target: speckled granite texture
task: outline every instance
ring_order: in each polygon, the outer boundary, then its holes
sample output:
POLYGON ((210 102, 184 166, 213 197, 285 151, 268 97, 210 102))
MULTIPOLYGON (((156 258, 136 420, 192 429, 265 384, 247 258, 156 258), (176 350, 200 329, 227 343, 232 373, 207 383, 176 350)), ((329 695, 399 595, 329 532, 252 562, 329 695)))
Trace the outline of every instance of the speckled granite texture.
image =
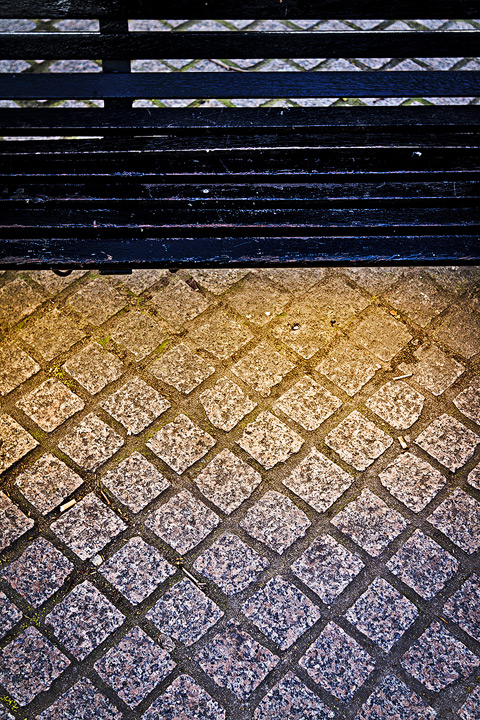
POLYGON ((102 276, 87 271, 60 278, 49 272, 0 272, 0 521, 0 720, 402 720, 480 720, 480 448, 479 387, 480 268, 399 268, 181 269, 175 274, 151 268, 123 276, 102 276))

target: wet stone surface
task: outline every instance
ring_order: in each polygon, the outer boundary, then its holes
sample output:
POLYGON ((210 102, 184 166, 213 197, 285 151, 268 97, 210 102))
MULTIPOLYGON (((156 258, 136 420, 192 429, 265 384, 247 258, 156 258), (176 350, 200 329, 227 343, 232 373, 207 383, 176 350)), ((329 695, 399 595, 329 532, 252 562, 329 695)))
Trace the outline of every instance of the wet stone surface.
POLYGON ((136 605, 144 600, 162 583, 169 577, 176 572, 176 568, 165 560, 159 550, 146 543, 141 537, 136 536, 128 540, 126 544, 115 553, 100 567, 99 572, 109 582, 132 604, 136 605))
POLYGON ((368 677, 375 667, 373 659, 354 639, 334 623, 329 623, 322 631, 316 641, 311 645, 306 653, 301 659, 299 665, 304 668, 314 681, 337 698, 345 701, 351 698, 368 677))
POLYGON ((74 567, 50 542, 43 537, 39 537, 27 548, 17 560, 8 565, 0 571, 0 577, 6 580, 10 586, 26 599, 32 605, 36 607, 44 602, 62 586, 74 567))

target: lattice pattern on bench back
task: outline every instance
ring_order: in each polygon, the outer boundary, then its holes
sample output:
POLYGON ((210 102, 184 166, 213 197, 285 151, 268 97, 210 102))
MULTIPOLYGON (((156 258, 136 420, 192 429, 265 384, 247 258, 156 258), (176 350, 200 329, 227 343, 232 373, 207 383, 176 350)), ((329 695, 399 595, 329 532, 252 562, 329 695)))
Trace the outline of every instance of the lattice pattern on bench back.
MULTIPOLYGON (((70 267, 90 263, 110 267, 141 265, 366 262, 452 262, 480 260, 479 131, 480 106, 304 108, 134 108, 135 98, 378 97, 429 96, 480 96, 479 71, 162 73, 130 73, 130 61, 137 58, 286 57, 451 57, 480 55, 480 32, 345 32, 299 33, 213 32, 166 33, 128 32, 128 18, 154 18, 160 10, 151 0, 114 0, 75 2, 68 0, 2 0, 0 17, 99 18, 101 32, 0 34, 0 61, 41 57, 47 59, 101 58, 103 73, 1 74, 0 99, 103 99, 105 107, 92 109, 50 108, 0 108, 0 136, 77 136, 61 140, 8 140, 1 142, 0 266, 70 267)), ((413 17, 419 14, 418 2, 341 1, 273 0, 260 2, 177 2, 162 2, 162 15, 171 18, 344 18, 413 17)), ((431 18, 476 17, 476 1, 422 2, 421 14, 431 18)))

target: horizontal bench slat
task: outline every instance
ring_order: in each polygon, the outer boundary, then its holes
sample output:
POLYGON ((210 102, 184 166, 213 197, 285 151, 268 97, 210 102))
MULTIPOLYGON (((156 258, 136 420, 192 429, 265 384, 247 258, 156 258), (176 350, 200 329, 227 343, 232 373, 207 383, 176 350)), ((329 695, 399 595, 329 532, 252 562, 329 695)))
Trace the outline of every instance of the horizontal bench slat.
POLYGON ((93 33, 40 33, 0 34, 0 59, 23 59, 27 58, 66 59, 102 58, 106 59, 193 58, 261 58, 286 57, 292 58, 389 57, 462 57, 480 55, 480 33, 476 31, 457 32, 365 32, 303 33, 221 32, 155 33, 131 32, 127 34, 102 35, 93 33))
POLYGON ((401 19, 416 18, 420 12, 423 18, 441 19, 450 17, 465 18, 478 18, 478 0, 423 0, 420 6, 417 0, 363 0, 357 0, 353 3, 349 0, 304 0, 264 0, 260 3, 256 0, 206 0, 165 0, 160 4, 155 0, 84 0, 78 3, 67 0, 1 0, 0 17, 11 18, 63 18, 68 17, 85 18, 108 17, 155 18, 159 16, 170 19, 196 18, 265 19, 271 18, 276 19, 292 18, 303 19, 344 18, 401 19))
POLYGON ((96 266, 115 269, 134 267, 211 265, 240 266, 282 264, 290 266, 324 264, 395 264, 416 263, 456 264, 479 261, 478 246, 475 250, 476 236, 451 233, 419 234, 414 231, 410 234, 400 232, 395 238, 388 234, 373 236, 325 236, 320 238, 313 235, 286 237, 259 237, 252 235, 234 238, 223 238, 207 236, 179 238, 161 238, 126 235, 118 238, 103 237, 101 243, 95 235, 82 237, 80 242, 75 238, 34 239, 25 237, 9 241, 0 246, 0 269, 15 266, 38 269, 52 267, 67 268, 96 266))
POLYGON ((195 98, 334 97, 396 97, 411 96, 415 97, 436 96, 460 97, 480 95, 480 72, 470 71, 449 72, 441 71, 430 72, 422 71, 348 72, 286 72, 216 73, 212 72, 192 73, 120 73, 107 75, 92 73, 6 74, 1 78, 1 97, 8 99, 35 99, 39 98, 58 99, 117 98, 195 98))
POLYGON ((407 107, 361 107, 289 108, 288 113, 282 108, 138 108, 126 110, 63 108, 40 108, 34 114, 31 109, 15 108, 0 108, 0 126, 4 135, 89 135, 100 133, 107 135, 119 135, 133 131, 137 134, 161 130, 162 134, 194 133, 200 130, 205 131, 214 130, 217 136, 234 131, 246 133, 277 130, 290 133, 293 128, 323 129, 356 128, 407 128, 409 136, 421 133, 424 129, 433 128, 441 135, 445 129, 463 131, 480 127, 480 106, 411 106, 407 107))

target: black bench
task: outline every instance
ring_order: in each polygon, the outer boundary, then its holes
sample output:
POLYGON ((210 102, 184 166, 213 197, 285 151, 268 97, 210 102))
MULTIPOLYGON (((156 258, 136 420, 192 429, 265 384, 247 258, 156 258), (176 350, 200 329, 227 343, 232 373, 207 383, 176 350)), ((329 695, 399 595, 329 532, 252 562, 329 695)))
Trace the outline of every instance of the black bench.
POLYGON ((364 32, 354 33, 176 32, 128 32, 128 18, 347 18, 475 18, 479 13, 478 0, 314 0, 173 0, 1 0, 1 18, 97 18, 101 33, 52 34, 48 33, 1 34, 0 59, 103 59, 103 73, 29 73, 0 75, 0 99, 105 99, 104 108, 0 108, 0 152, 0 267, 68 268, 94 266, 107 270, 146 266, 364 263, 480 263, 479 142, 480 105, 378 107, 240 108, 132 108, 134 98, 383 97, 480 96, 480 73, 472 71, 146 73, 130 73, 131 58, 480 57, 480 32, 364 32))

